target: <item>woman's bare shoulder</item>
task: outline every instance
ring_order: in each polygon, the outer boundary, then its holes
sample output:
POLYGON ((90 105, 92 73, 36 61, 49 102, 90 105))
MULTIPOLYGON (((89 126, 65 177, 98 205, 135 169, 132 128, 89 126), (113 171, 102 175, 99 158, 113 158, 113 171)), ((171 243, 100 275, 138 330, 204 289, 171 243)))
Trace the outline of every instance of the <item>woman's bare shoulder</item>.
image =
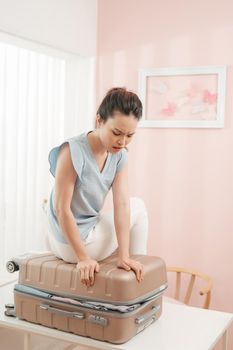
POLYGON ((77 174, 74 168, 72 160, 71 155, 69 144, 70 143, 66 142, 61 146, 59 153, 57 163, 57 169, 58 173, 61 172, 65 174, 65 176, 69 176, 70 175, 76 178, 77 174))

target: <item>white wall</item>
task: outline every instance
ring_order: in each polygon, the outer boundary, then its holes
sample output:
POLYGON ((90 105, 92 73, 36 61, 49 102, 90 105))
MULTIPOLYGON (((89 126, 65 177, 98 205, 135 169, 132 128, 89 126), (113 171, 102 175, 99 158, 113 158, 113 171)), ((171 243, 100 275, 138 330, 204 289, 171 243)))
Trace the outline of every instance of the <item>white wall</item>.
POLYGON ((96 52, 97 20, 97 0, 0 0, 0 30, 8 33, 39 42, 70 52, 83 56, 94 56, 96 52))

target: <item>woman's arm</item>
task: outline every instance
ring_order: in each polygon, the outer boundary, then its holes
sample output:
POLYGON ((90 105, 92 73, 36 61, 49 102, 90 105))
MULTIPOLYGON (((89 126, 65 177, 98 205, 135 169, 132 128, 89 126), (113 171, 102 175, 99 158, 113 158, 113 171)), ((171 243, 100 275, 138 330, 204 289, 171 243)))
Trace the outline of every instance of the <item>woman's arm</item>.
POLYGON ((59 222, 61 228, 65 235, 65 237, 69 242, 80 260, 81 259, 88 257, 84 246, 80 237, 80 233, 73 216, 70 206, 74 189, 75 184, 77 177, 77 173, 76 173, 72 163, 70 153, 69 146, 67 143, 62 146, 58 156, 56 172, 55 181, 55 207, 57 218, 59 222))
POLYGON ((130 259, 129 254, 130 228, 130 205, 128 183, 128 164, 126 164, 121 171, 117 172, 112 187, 113 198, 114 212, 114 221, 115 227, 118 243, 118 266, 127 270, 133 269, 135 273, 138 281, 142 281, 144 273, 143 270, 143 266, 138 262, 132 259, 130 259))
POLYGON ((58 156, 55 180, 55 207, 58 221, 63 232, 66 238, 77 255, 79 261, 78 266, 80 273, 80 277, 83 283, 89 285, 94 283, 94 271, 99 271, 99 264, 88 256, 84 245, 81 239, 79 230, 70 207, 74 189, 75 183, 77 179, 77 174, 73 166, 70 153, 69 145, 67 143, 62 146, 58 156))
POLYGON ((114 221, 115 227, 118 243, 118 253, 119 257, 125 258, 129 258, 129 249, 130 215, 129 193, 128 186, 128 165, 126 164, 122 170, 117 173, 113 182, 112 189, 113 196, 114 214, 114 221))

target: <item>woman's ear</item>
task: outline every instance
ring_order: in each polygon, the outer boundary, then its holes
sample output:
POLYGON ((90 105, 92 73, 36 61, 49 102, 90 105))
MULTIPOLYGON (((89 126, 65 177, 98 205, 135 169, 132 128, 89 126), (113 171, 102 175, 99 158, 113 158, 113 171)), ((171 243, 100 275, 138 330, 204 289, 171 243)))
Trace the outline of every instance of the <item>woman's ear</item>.
POLYGON ((103 122, 103 120, 99 114, 97 114, 96 119, 96 128, 99 128, 103 122))

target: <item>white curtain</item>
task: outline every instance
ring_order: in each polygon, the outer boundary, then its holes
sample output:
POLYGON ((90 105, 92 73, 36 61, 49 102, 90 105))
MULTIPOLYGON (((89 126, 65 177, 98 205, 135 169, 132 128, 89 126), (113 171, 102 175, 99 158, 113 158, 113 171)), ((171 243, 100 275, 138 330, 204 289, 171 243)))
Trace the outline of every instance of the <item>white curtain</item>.
POLYGON ((32 250, 45 250, 45 238, 46 226, 45 215, 42 209, 43 202, 48 196, 54 181, 49 172, 48 154, 50 149, 61 142, 66 138, 72 136, 92 127, 93 123, 94 89, 94 59, 63 54, 57 51, 51 54, 52 50, 44 50, 34 44, 33 48, 25 42, 14 44, 7 38, 3 41, 0 36, 0 170, 0 270, 4 268, 5 262, 11 257, 32 250))

